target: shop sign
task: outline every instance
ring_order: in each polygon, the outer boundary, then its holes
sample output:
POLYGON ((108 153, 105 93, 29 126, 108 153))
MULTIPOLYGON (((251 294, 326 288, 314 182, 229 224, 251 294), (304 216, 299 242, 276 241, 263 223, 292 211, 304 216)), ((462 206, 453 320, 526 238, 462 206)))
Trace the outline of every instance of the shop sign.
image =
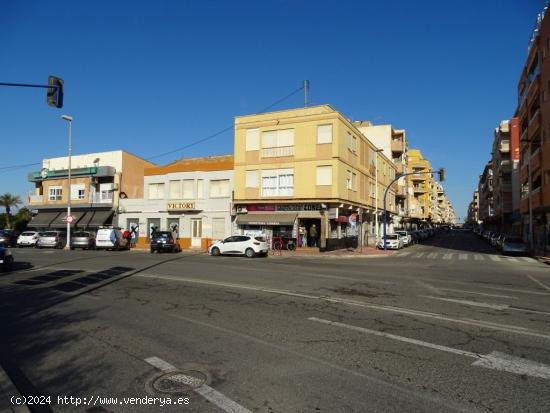
POLYGON ((272 212, 276 211, 275 206, 274 204, 251 204, 246 207, 247 211, 250 212, 272 212))
POLYGON ((288 212, 311 211, 321 211, 322 209, 321 204, 313 203, 307 203, 305 204, 251 204, 246 207, 249 212, 273 212, 277 211, 282 212, 288 212))
POLYGON ((170 210, 195 210, 195 203, 193 202, 179 202, 175 203, 168 203, 167 205, 167 209, 170 210))

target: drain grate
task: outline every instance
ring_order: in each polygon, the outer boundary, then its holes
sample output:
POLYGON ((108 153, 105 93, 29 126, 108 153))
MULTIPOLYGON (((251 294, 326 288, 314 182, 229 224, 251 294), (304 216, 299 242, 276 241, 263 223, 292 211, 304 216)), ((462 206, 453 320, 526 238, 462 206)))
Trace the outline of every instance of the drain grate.
POLYGON ((190 391, 201 386, 208 380, 205 374, 201 372, 192 370, 187 371, 177 372, 172 372, 158 377, 152 384, 153 388, 158 392, 172 394, 190 391))

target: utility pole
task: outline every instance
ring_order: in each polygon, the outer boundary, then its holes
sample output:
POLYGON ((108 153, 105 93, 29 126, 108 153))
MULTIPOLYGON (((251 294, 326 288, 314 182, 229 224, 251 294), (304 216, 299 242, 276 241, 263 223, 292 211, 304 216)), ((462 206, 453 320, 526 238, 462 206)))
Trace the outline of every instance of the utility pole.
POLYGON ((309 84, 309 80, 304 80, 303 84, 304 92, 304 107, 308 108, 308 102, 309 84))

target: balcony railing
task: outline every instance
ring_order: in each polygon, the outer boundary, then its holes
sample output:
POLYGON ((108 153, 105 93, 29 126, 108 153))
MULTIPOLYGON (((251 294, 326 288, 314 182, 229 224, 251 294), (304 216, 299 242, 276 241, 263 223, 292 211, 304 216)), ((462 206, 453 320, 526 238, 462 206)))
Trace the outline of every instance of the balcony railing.
POLYGON ((277 157, 284 157, 293 156, 294 154, 294 146, 286 146, 284 147, 262 148, 261 154, 262 158, 277 157))
POLYGON ((398 139, 396 140, 392 140, 391 143, 391 148, 392 152, 395 152, 400 153, 404 152, 404 143, 402 139, 398 139))
POLYGON ((45 196, 41 195, 30 194, 29 197, 29 203, 32 204, 42 204, 45 196))
POLYGON ((110 193, 111 197, 110 198, 101 193, 97 192, 91 192, 89 196, 89 200, 90 204, 111 204, 113 203, 112 194, 110 193))

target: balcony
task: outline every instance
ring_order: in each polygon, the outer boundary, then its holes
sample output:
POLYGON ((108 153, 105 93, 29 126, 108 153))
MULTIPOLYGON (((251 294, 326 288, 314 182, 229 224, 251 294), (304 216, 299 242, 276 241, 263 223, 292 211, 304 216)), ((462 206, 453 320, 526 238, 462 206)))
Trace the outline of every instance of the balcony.
POLYGON ((107 194, 98 192, 91 192, 89 195, 89 203, 91 204, 112 205, 113 201, 112 197, 112 193, 110 191, 108 194, 110 197, 107 194))
POLYGON ((499 151, 502 153, 509 153, 510 151, 510 141, 508 140, 501 140, 499 147, 499 151))
POLYGON ((425 187, 421 186, 416 186, 416 184, 413 188, 414 193, 426 193, 427 191, 427 189, 425 187))
POLYGON ((400 154, 404 152, 404 143, 402 139, 396 139, 391 141, 391 150, 395 155, 395 153, 399 153, 400 154))
POLYGON ((426 180, 426 178, 427 174, 424 174, 420 175, 411 175, 411 180, 416 181, 422 181, 426 180))
POLYGON ((263 158, 282 157, 287 157, 294 156, 294 146, 285 146, 283 147, 262 148, 261 153, 261 157, 263 158))
POLYGON ((533 139, 533 135, 534 135, 539 131, 541 123, 540 108, 537 108, 535 112, 530 116, 528 126, 528 132, 529 130, 528 137, 529 139, 533 139))
POLYGON ((405 186, 397 186, 396 197, 401 198, 406 198, 407 194, 407 192, 405 186))
POLYGON ((44 198, 44 196, 42 195, 29 194, 29 204, 32 205, 38 205, 43 204, 44 198))
POLYGON ((400 162, 396 162, 395 164, 397 169, 396 172, 397 174, 401 174, 405 173, 406 170, 404 164, 400 162))

